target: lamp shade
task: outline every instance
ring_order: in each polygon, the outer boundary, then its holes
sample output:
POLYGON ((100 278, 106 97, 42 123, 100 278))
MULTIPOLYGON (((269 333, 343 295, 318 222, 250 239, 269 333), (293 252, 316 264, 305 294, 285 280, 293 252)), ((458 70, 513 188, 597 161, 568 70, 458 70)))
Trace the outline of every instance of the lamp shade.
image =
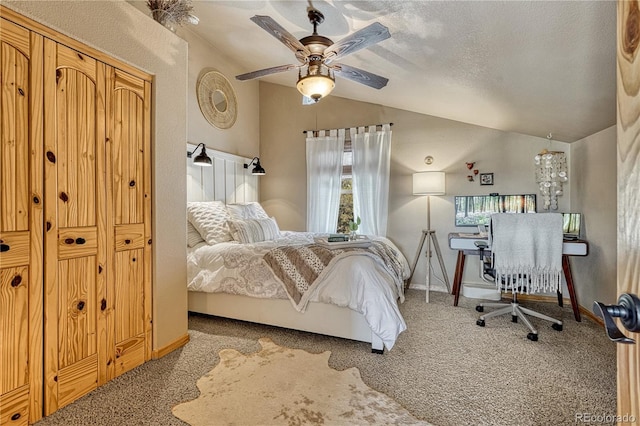
POLYGON ((413 174, 413 195, 445 195, 445 173, 435 171, 433 172, 421 172, 413 174))
POLYGON ((193 160, 194 164, 205 167, 212 166, 212 160, 206 153, 204 146, 203 147, 201 153, 195 157, 194 162, 193 160))
POLYGON ((255 163, 255 166, 252 171, 252 175, 265 175, 266 173, 265 169, 261 166, 260 161, 258 158, 255 163))
POLYGON ((201 152, 193 160, 193 164, 200 166, 212 166, 212 160, 206 153, 206 148, 204 143, 199 143, 193 151, 187 153, 187 158, 192 158, 192 156, 199 147, 202 147, 201 152))
POLYGON ((335 86, 335 82, 331 77, 320 74, 315 75, 308 75, 299 79, 296 86, 299 92, 305 96, 312 99, 316 102, 330 93, 335 86))
POLYGON ((249 164, 245 163, 243 168, 248 169, 253 163, 254 167, 251 172, 252 175, 265 175, 266 173, 265 169, 261 166, 259 157, 254 157, 249 164))

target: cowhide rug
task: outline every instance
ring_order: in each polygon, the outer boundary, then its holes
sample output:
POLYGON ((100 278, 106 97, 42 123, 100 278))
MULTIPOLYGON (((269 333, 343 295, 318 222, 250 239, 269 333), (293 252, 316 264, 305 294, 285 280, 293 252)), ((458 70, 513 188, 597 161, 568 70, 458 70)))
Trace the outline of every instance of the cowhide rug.
POLYGON ((351 368, 344 371, 338 371, 328 367, 329 351, 319 354, 278 346, 267 338, 261 338, 259 342, 263 350, 247 356, 233 349, 225 349, 219 352, 220 362, 214 369, 198 380, 197 385, 201 393, 197 399, 177 405, 172 410, 174 415, 193 426, 224 425, 287 425, 320 424, 346 425, 359 424, 396 424, 429 425, 412 416, 409 412, 388 396, 372 389, 363 383, 357 368, 351 368))

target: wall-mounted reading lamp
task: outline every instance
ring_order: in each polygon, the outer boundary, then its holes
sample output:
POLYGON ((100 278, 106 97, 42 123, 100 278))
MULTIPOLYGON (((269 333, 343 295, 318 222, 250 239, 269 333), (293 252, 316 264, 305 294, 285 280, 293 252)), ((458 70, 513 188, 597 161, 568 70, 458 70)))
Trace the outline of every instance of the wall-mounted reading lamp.
POLYGON ((187 153, 187 158, 192 158, 193 153, 202 145, 202 151, 194 158, 193 163, 199 166, 212 166, 212 160, 206 153, 206 148, 204 143, 199 143, 193 151, 187 153))
POLYGON ((260 161, 258 157, 254 157, 249 164, 244 164, 244 168, 247 169, 253 164, 255 164, 255 166, 252 170, 252 175, 265 175, 266 173, 265 169, 260 165, 260 161))

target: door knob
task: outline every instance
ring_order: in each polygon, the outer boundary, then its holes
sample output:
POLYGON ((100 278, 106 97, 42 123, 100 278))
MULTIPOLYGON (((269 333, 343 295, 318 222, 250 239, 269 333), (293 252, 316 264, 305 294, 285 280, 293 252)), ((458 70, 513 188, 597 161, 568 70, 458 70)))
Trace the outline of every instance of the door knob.
POLYGON ((606 305, 600 302, 594 302, 593 307, 593 313, 604 320, 606 333, 609 338, 614 342, 631 344, 635 343, 635 340, 627 337, 619 330, 613 318, 620 318, 623 325, 627 330, 634 332, 640 331, 640 299, 634 294, 625 293, 619 296, 618 305, 606 305))

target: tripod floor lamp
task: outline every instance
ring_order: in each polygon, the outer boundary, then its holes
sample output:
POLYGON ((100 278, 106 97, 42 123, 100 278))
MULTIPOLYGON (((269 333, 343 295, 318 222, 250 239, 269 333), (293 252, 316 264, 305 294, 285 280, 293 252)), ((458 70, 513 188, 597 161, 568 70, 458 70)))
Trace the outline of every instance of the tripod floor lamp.
POLYGON ((436 236, 436 231, 431 229, 430 218, 430 195, 445 195, 445 172, 421 172, 413 174, 413 195, 427 195, 427 229, 422 230, 422 234, 411 270, 411 276, 408 281, 410 283, 424 245, 425 241, 427 242, 426 256, 427 260, 426 283, 426 302, 429 302, 430 281, 431 269, 431 245, 433 244, 443 276, 444 281, 448 291, 451 291, 450 284, 438 242, 436 236))

